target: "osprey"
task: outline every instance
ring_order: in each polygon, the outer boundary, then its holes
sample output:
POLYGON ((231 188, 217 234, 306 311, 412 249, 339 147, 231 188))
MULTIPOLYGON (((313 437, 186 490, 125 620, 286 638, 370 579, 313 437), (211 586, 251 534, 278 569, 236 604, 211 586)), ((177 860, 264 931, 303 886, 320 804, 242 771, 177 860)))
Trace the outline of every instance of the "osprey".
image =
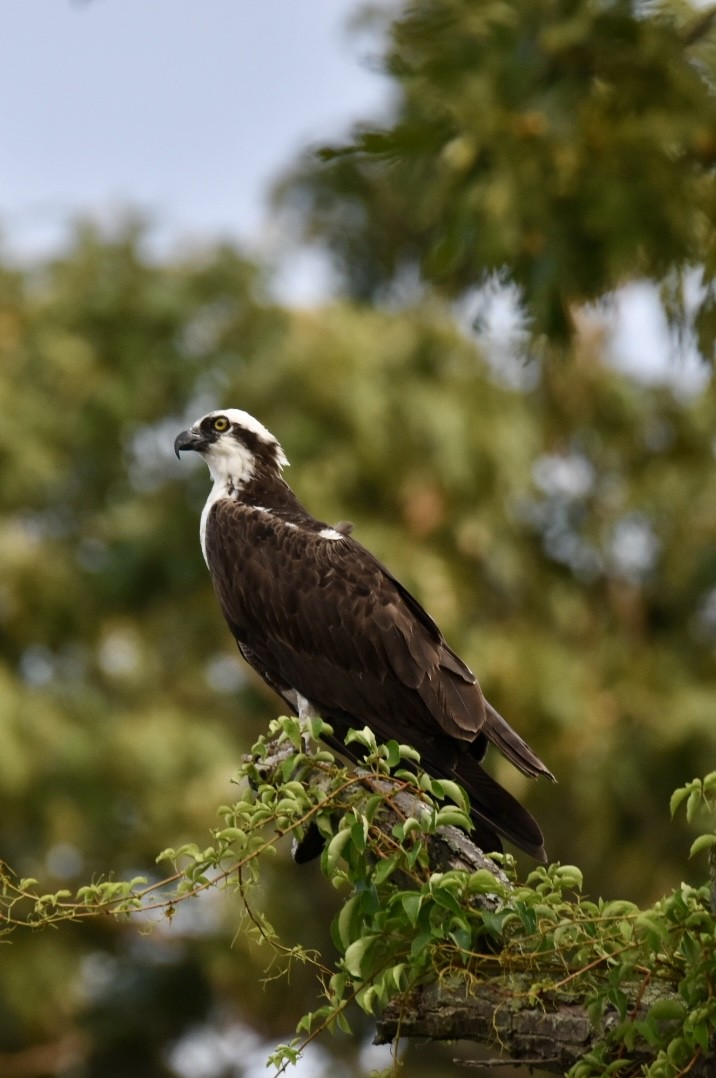
MULTIPOLYGON (((207 462, 214 483, 201 516, 201 545, 222 612, 244 658, 299 716, 318 714, 331 724, 340 739, 352 727, 369 726, 380 743, 394 738, 419 750, 422 764, 433 776, 456 779, 469 794, 477 842, 485 851, 500 851, 500 834, 537 859, 546 860, 541 831, 532 816, 482 768, 481 763, 490 741, 525 775, 554 777, 540 759, 484 698, 474 674, 449 646, 434 621, 392 573, 350 535, 350 525, 329 526, 308 513, 281 476, 287 460, 277 439, 246 411, 231 408, 209 413, 175 438, 174 449, 197 451, 207 462)), ((359 753, 331 737, 328 743, 355 760, 359 753)))

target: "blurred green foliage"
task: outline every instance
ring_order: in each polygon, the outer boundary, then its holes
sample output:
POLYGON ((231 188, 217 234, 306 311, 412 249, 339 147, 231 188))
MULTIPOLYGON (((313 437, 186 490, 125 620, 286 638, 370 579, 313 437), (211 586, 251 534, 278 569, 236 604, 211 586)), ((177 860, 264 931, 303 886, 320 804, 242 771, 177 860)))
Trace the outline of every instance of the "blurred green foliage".
MULTIPOLYGON (((538 812, 552 857, 581 864, 588 892, 635 898, 652 897, 682 874, 689 840, 677 828, 660 825, 671 788, 713 760, 716 526, 713 474, 714 398, 709 389, 693 397, 635 383, 600 363, 592 341, 566 365, 532 364, 521 386, 509 385, 437 304, 390 313, 340 304, 314 312, 281 311, 268 297, 260 273, 235 252, 219 248, 162 267, 151 263, 135 230, 111 240, 84 226, 65 255, 26 271, 4 268, 0 315, 2 440, 0 856, 19 873, 39 877, 47 888, 85 883, 98 873, 152 874, 155 855, 165 846, 203 838, 243 753, 278 705, 241 667, 215 603, 197 542, 198 514, 209 483, 202 467, 189 474, 172 456, 173 434, 190 418, 223 401, 250 409, 280 436, 296 468, 289 476, 302 499, 325 519, 353 518, 359 538, 384 558, 437 616, 450 640, 478 670, 488 694, 555 769, 559 787, 533 786, 495 760, 500 776, 538 812)), ((300 978, 256 991, 265 958, 241 938, 228 950, 238 912, 220 904, 147 940, 103 924, 14 939, 4 953, 0 1029, 5 1052, 58 1037, 71 1021, 91 1045, 84 1074, 110 1074, 108 1057, 126 1073, 135 1051, 154 1075, 167 1043, 204 1017, 230 1014, 268 1037, 284 1035, 305 1007, 300 978), (170 1004, 180 975, 186 977, 182 1011, 170 1004), (157 1008, 157 1019, 147 1020, 144 996, 157 1008)), ((313 870, 293 867, 286 852, 265 898, 274 922, 292 939, 328 946, 326 925, 336 904, 313 870)))
POLYGON ((604 296, 628 278, 642 275, 663 283, 675 322, 688 321, 680 288, 684 271, 696 264, 703 267, 703 294, 694 320, 702 349, 711 358, 715 323, 713 221, 715 207, 716 103, 712 92, 716 63, 711 22, 686 4, 602 0, 486 0, 425 0, 405 7, 388 27, 381 65, 394 81, 395 96, 387 119, 360 123, 349 142, 324 148, 327 167, 318 170, 312 157, 289 178, 281 193, 281 203, 296 209, 303 234, 328 245, 351 293, 367 299, 396 291, 416 277, 450 296, 460 295, 494 273, 518 286, 533 333, 563 339, 571 334, 575 305, 604 296))
MULTIPOLYGON (((606 337, 575 313, 579 302, 606 296, 624 281, 646 277, 663 288, 668 315, 686 327, 683 275, 700 267, 703 283, 692 322, 702 356, 713 356, 713 44, 691 10, 578 0, 542 0, 532 5, 420 0, 389 29, 388 64, 397 88, 395 123, 365 125, 351 152, 301 166, 284 185, 284 202, 337 257, 348 297, 312 311, 290 311, 273 300, 267 272, 230 247, 214 247, 159 263, 148 256, 142 227, 131 223, 112 236, 81 224, 64 251, 21 269, 4 257, 0 274, 0 858, 49 889, 88 883, 96 874, 151 875, 160 849, 204 839, 242 754, 278 709, 277 701, 242 667, 215 603, 198 544, 198 516, 209 486, 205 469, 177 463, 170 450, 176 432, 212 406, 235 405, 254 413, 280 438, 294 466, 288 477, 303 501, 325 520, 353 519, 357 533, 418 595, 481 678, 486 693, 556 772, 560 786, 532 785, 495 759, 498 776, 539 815, 551 857, 581 866, 588 894, 651 900, 687 873, 688 833, 661 823, 673 787, 714 766, 716 607, 716 498, 714 494, 715 394, 638 383, 610 368, 606 337), (488 271, 516 284, 540 350, 482 348, 443 298, 470 295, 488 271)), ((313 988, 300 974, 259 987, 267 958, 239 931, 237 909, 212 899, 148 938, 104 922, 12 938, 0 978, 0 1074, 90 1076, 183 1074, 172 1046, 210 1035, 236 1036, 243 1047, 211 1073, 250 1074, 250 1053, 291 1034, 313 988)), ((336 900, 314 867, 294 868, 286 851, 267 872, 266 908, 285 939, 325 948, 336 900)), ((356 1074, 357 1043, 336 1039, 314 1063, 314 1074, 356 1074)), ((421 1051, 421 1075, 433 1065, 421 1051)))

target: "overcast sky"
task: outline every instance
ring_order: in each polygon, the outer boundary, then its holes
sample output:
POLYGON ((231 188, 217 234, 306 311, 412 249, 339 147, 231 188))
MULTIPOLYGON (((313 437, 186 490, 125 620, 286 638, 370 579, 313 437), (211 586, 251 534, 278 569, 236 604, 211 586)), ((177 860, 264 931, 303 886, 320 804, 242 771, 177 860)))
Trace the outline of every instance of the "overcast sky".
POLYGON ((358 46, 345 29, 358 0, 4 0, 0 13, 0 158, 0 226, 6 245, 19 252, 40 251, 56 244, 72 214, 90 212, 109 220, 121 206, 136 206, 151 214, 164 241, 187 236, 256 236, 260 228, 268 183, 309 141, 343 132, 354 118, 376 113, 386 101, 388 82, 359 61, 358 46))

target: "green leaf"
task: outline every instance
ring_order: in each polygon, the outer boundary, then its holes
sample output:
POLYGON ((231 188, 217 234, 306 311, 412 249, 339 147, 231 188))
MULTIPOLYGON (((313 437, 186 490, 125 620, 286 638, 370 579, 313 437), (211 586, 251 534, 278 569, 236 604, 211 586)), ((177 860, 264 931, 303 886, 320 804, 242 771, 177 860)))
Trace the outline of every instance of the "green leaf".
POLYGON ((404 744, 400 744, 400 758, 415 763, 420 763, 420 753, 411 746, 404 744))
POLYGON ((411 925, 415 927, 423 901, 423 896, 413 893, 409 893, 401 896, 401 902, 406 915, 411 925))
POLYGON ((639 914, 635 923, 636 927, 648 933, 651 945, 655 947, 659 945, 661 941, 668 937, 668 927, 664 922, 645 912, 639 914))
POLYGON ((620 988, 614 986, 607 989, 606 997, 616 1008, 621 1018, 624 1018, 627 1010, 628 1002, 626 995, 620 988))
POLYGON ((467 889, 470 894, 493 894, 500 895, 504 893, 504 886, 498 878, 491 872, 487 869, 480 869, 470 874, 467 881, 467 889))
POLYGON ((369 1014, 374 1014, 376 1005, 382 1004, 382 995, 377 985, 368 985, 359 992, 356 997, 356 1001, 363 1011, 369 1014))
POLYGON ((457 926, 450 930, 449 936, 454 942, 460 951, 464 953, 469 952, 472 948, 472 935, 468 928, 464 926, 457 926))
POLYGON ((464 911, 456 896, 448 888, 437 888, 432 891, 432 896, 435 903, 457 915, 461 915, 464 911))
POLYGON ((633 902, 626 900, 614 900, 604 904, 602 911, 602 915, 607 918, 618 917, 623 917, 627 915, 638 915, 640 912, 639 907, 633 902))
POLYGON ((333 873, 340 858, 346 846, 351 839, 351 832, 349 828, 345 827, 339 830, 333 837, 324 849, 322 856, 322 868, 325 874, 329 876, 333 873))
POLYGON ((316 716, 317 717, 311 717, 308 721, 308 727, 310 731, 311 737, 314 741, 318 741, 323 735, 329 735, 333 733, 333 728, 321 718, 316 716))
POLYGON ((700 783, 698 788, 692 790, 688 795, 686 807, 686 814, 688 822, 692 822, 693 819, 701 803, 702 797, 700 783))
POLYGON ((515 907, 522 924, 528 934, 532 934, 536 931, 537 925, 537 915, 535 909, 521 902, 515 904, 515 907))
POLYGON ((436 820, 436 827, 454 826, 462 830, 469 831, 472 827, 472 823, 469 817, 465 813, 455 806, 451 805, 446 805, 439 809, 436 820))
POLYGON ((282 717, 281 722, 284 734, 294 748, 299 752, 302 748, 302 736, 303 732, 301 722, 296 718, 292 716, 282 717))
POLYGON ((348 1018, 344 1010, 339 1010, 335 1016, 335 1022, 338 1029, 342 1032, 348 1035, 353 1035, 353 1031, 348 1018))
POLYGON ((716 834, 712 833, 699 835, 691 845, 689 853, 690 858, 716 845, 716 834))
POLYGON ((583 873, 577 866, 571 865, 557 865, 555 874, 561 886, 577 891, 581 891, 583 887, 583 873))
POLYGON ((662 998, 654 1002, 650 1007, 648 1013, 648 1018, 658 1022, 665 1021, 682 1021, 686 1014, 686 1010, 683 1004, 675 999, 662 998))
POLYGON ((495 912, 488 910, 482 912, 482 920, 484 925, 491 934, 501 937, 503 933, 503 928, 506 920, 509 915, 509 911, 503 910, 495 912))
POLYGON ((360 979, 362 976, 362 966, 368 952, 373 941, 370 937, 361 937, 350 944, 346 950, 343 959, 343 965, 350 975, 355 979, 360 979))
POLYGON ((434 943, 434 937, 432 932, 426 931, 415 936, 411 943, 410 952, 411 959, 415 960, 421 958, 426 950, 434 943))
POLYGON ((712 794, 716 792, 716 770, 705 775, 702 781, 702 786, 704 793, 712 794))
POLYGON ((362 901, 361 895, 352 895, 342 907, 334 921, 336 928, 336 943, 344 952, 348 947, 353 939, 355 927, 359 921, 358 915, 362 901))
POLYGON ((452 801, 468 816, 471 808, 467 796, 461 786, 457 783, 451 780, 440 778, 440 784, 442 791, 442 796, 448 798, 452 801))
POLYGON ((666 1049, 666 1053, 669 1061, 677 1067, 681 1068, 688 1061, 690 1054, 690 1050, 686 1039, 682 1036, 677 1036, 670 1041, 666 1049))
POLYGON ((344 739, 344 744, 358 743, 370 751, 375 752, 377 745, 375 734, 367 725, 360 730, 352 729, 348 731, 344 739))
POLYGON ((373 875, 373 881, 378 888, 389 878, 398 866, 398 858, 396 854, 381 860, 376 865, 373 875))
POLYGON ((692 1031, 693 1038, 705 1055, 710 1050, 711 1044, 711 1038, 713 1034, 713 1026, 705 1019, 694 1023, 692 1031))
POLYGON ((669 802, 670 814, 672 818, 679 807, 692 791, 692 786, 690 783, 689 785, 676 789, 672 794, 669 802))
POLYGON ((396 823, 391 830, 392 835, 398 839, 398 841, 403 842, 413 833, 422 833, 423 828, 419 820, 414 817, 408 817, 405 821, 396 823))
POLYGON ((350 835, 352 843, 359 853, 363 853, 366 848, 367 839, 369 828, 368 820, 364 816, 359 816, 350 824, 350 835))
POLYGON ((391 740, 385 743, 386 753, 386 760, 391 770, 398 766, 400 760, 400 747, 397 741, 391 740))

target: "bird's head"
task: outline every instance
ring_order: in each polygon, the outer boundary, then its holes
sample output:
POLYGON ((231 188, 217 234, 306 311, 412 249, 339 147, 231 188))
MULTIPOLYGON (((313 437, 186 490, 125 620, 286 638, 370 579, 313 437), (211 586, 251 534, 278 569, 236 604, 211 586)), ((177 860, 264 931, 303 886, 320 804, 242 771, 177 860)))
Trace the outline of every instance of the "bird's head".
POLYGON ((204 458, 215 481, 229 483, 236 487, 245 484, 260 471, 280 474, 281 470, 288 462, 278 441, 261 423, 248 413, 239 409, 229 408, 210 412, 178 435, 174 443, 175 452, 178 458, 180 451, 191 450, 197 452, 204 458))

